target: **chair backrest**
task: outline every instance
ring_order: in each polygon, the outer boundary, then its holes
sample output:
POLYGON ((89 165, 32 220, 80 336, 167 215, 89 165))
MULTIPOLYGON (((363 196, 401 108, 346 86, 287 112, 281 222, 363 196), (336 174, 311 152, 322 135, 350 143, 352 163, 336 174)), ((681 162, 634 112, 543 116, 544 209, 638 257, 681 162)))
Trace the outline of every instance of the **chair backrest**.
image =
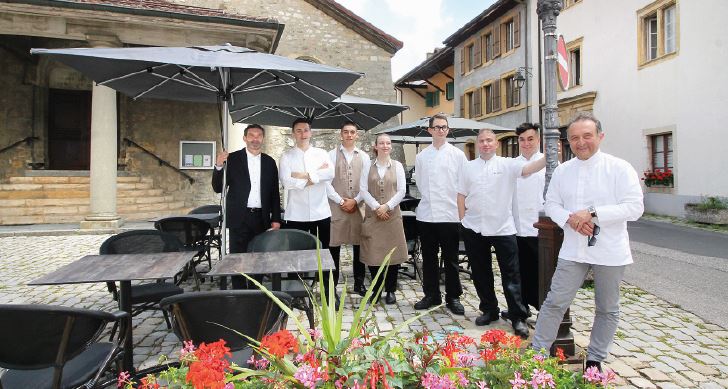
POLYGON ((192 217, 178 216, 180 217, 172 217, 164 218, 155 222, 154 227, 158 230, 175 235, 186 247, 196 246, 205 240, 211 226, 206 222, 192 217))
POLYGON ((405 238, 408 241, 414 240, 418 237, 418 233, 416 217, 413 215, 403 215, 402 219, 405 238))
POLYGON ((188 214, 200 214, 215 213, 220 214, 221 212, 221 206, 219 205, 205 205, 195 208, 188 212, 188 214))
POLYGON ((413 197, 409 197, 411 198, 405 198, 401 201, 399 205, 401 210, 404 211, 414 211, 417 207, 420 201, 421 200, 413 197))
POLYGON ((248 245, 248 252, 272 252, 281 251, 308 250, 317 248, 318 239, 313 235, 305 231, 294 229, 280 229, 278 230, 270 230, 256 236, 248 245))
MULTIPOLYGON (((226 290, 220 291, 186 293, 165 298, 160 303, 161 307, 172 314, 174 331, 181 340, 191 340, 196 344, 203 342, 208 343, 224 339, 232 352, 248 347, 249 343, 247 339, 234 331, 244 334, 256 340, 261 340, 263 336, 279 329, 287 316, 283 310, 269 297, 261 290, 226 290)), ((290 307, 292 297, 286 293, 274 291, 273 295, 290 307)))
POLYGON ((155 230, 132 230, 113 235, 103 242, 100 248, 100 254, 125 254, 148 253, 171 252, 182 251, 184 246, 175 235, 155 230))
POLYGON ((81 353, 94 343, 109 322, 118 320, 113 314, 101 311, 66 307, 42 305, 16 305, 0 304, 0 367, 15 370, 35 370, 55 366, 60 369, 65 362, 81 353))

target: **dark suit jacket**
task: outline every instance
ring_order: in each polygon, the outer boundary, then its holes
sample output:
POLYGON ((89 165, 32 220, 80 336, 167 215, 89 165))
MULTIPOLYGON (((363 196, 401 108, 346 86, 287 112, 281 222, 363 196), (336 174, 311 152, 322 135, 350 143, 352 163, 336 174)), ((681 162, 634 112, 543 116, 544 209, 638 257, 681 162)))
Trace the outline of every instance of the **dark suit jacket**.
MULTIPOLYGON (((240 228, 246 215, 246 206, 250 190, 250 178, 248 170, 246 150, 243 149, 229 154, 227 161, 227 184, 229 188, 227 195, 226 212, 226 226, 230 228, 240 228)), ((261 186, 260 191, 263 222, 265 227, 269 229, 271 222, 281 222, 278 170, 273 158, 262 152, 261 157, 261 186)), ((222 193, 223 170, 214 169, 212 179, 212 187, 216 193, 222 193)))

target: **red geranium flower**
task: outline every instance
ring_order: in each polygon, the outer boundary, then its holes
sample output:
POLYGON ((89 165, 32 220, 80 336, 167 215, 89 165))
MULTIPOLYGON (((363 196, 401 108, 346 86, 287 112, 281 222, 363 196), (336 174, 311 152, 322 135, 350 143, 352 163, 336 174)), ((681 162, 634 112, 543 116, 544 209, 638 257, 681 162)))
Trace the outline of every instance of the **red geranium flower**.
POLYGON ((283 329, 273 334, 264 337, 261 343, 261 349, 262 349, 275 356, 281 358, 286 355, 289 351, 298 352, 298 343, 295 337, 287 330, 283 329))

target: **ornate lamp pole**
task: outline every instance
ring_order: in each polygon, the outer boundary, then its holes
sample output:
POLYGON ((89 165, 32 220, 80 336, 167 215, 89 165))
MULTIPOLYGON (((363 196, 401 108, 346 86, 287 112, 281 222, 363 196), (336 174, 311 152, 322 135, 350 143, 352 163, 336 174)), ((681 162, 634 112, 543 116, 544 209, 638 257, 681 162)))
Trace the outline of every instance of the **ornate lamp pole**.
MULTIPOLYGON (((546 159, 546 174, 544 195, 548 187, 554 170, 558 164, 558 145, 560 134, 558 127, 556 84, 557 48, 556 20, 563 6, 563 0, 539 0, 537 6, 537 13, 541 21, 544 35, 544 69, 545 100, 544 113, 544 147, 546 159)), ((559 251, 563 240, 563 230, 542 212, 535 226, 539 229, 539 307, 543 302, 550 287, 551 280, 555 270, 559 251)), ((577 353, 571 328, 570 312, 567 310, 558 331, 557 338, 550 351, 553 356, 557 347, 562 348, 566 355, 573 358, 577 353)))

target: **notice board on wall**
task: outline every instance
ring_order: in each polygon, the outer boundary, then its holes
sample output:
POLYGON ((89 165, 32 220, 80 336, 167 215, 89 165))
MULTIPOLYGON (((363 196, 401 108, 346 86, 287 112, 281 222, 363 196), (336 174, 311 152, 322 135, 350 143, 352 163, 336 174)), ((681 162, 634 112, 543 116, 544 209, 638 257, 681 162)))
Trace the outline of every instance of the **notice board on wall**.
POLYGON ((180 141, 180 158, 179 165, 180 169, 210 169, 214 168, 216 153, 216 142, 212 141, 184 141, 180 141))

